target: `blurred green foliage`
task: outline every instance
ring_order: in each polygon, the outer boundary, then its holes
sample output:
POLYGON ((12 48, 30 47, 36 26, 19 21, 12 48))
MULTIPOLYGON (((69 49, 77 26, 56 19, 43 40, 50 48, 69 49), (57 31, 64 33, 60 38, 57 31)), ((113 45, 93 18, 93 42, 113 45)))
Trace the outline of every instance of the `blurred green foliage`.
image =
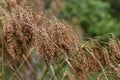
POLYGON ((101 35, 107 33, 115 33, 120 39, 120 34, 119 29, 120 31, 120 26, 119 19, 113 15, 110 13, 112 13, 111 6, 109 2, 110 1, 100 0, 64 0, 64 4, 65 3, 64 7, 61 11, 59 15, 60 18, 65 19, 69 22, 71 22, 72 18, 75 17, 78 21, 77 25, 82 27, 85 32, 87 36, 92 36, 101 35))
POLYGON ((109 2, 110 6, 111 4, 111 8, 113 12, 113 13, 117 18, 118 16, 120 20, 120 14, 119 16, 120 12, 120 0, 105 0, 105 1, 109 2))

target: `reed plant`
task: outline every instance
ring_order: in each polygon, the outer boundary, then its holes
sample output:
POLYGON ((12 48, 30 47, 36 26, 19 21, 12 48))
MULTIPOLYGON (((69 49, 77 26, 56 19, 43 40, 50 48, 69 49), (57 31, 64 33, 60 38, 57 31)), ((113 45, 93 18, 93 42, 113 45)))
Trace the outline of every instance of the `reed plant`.
POLYGON ((0 79, 3 80, 119 80, 120 78, 120 44, 119 40, 115 38, 116 37, 112 34, 106 34, 102 36, 98 36, 94 38, 90 38, 82 40, 77 37, 74 33, 70 25, 66 23, 63 21, 61 21, 54 17, 48 16, 45 12, 41 10, 40 13, 34 13, 31 7, 27 5, 27 1, 23 0, 3 0, 0 4, 2 4, 0 7, 0 30, 1 28, 0 35, 0 61, 1 63, 0 68, 1 70, 0 75, 0 79))

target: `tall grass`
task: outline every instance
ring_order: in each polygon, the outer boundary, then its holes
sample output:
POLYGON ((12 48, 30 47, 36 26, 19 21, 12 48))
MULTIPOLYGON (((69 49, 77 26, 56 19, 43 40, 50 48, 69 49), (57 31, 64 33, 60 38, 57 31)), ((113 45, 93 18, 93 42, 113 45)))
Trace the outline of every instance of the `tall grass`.
POLYGON ((2 13, 0 13, 0 27, 2 30, 1 34, 3 34, 0 38, 1 40, 0 45, 1 54, 0 52, 0 57, 2 57, 2 63, 1 68, 2 70, 0 74, 1 78, 1 80, 34 80, 119 80, 120 78, 120 44, 119 40, 114 37, 113 34, 106 34, 102 36, 98 36, 94 38, 92 38, 81 40, 75 35, 71 27, 67 23, 61 22, 57 19, 55 17, 51 17, 46 14, 41 10, 40 13, 34 13, 28 5, 26 1, 8 0, 7 2, 6 0, 1 3, 0 4, 2 4, 1 9, 2 13), (93 76, 90 75, 95 75, 93 76))

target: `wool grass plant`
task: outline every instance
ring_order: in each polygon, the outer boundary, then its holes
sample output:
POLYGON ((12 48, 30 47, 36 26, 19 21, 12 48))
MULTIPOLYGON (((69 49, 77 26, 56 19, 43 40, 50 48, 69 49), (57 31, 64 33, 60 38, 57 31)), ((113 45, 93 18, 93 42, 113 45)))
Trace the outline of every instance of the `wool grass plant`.
POLYGON ((115 38, 113 34, 106 34, 102 36, 98 36, 94 38, 91 38, 82 40, 78 38, 76 34, 75 35, 70 25, 62 21, 59 21, 57 18, 48 16, 45 12, 41 10, 40 13, 34 13, 34 12, 31 7, 26 3, 28 2, 24 0, 18 1, 20 0, 4 0, 0 2, 1 6, 0 7, 1 14, 0 12, 0 30, 1 28, 0 35, 0 64, 1 62, 0 69, 0 79, 3 80, 119 80, 120 78, 120 44, 119 40, 115 38))

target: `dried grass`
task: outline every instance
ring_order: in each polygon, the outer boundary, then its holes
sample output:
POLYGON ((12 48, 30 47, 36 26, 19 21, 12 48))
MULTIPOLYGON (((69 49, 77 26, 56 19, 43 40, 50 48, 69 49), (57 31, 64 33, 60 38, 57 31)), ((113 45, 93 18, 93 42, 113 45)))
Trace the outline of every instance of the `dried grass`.
POLYGON ((89 80, 88 76, 87 75, 88 72, 94 72, 96 71, 103 72, 105 79, 107 80, 107 77, 104 68, 108 69, 108 70, 112 68, 118 75, 119 79, 120 77, 120 70, 117 66, 112 66, 120 63, 120 42, 114 38, 110 38, 108 41, 109 45, 103 45, 96 40, 85 41, 88 42, 82 45, 81 45, 78 38, 76 36, 69 25, 65 23, 61 22, 57 19, 53 17, 49 17, 43 13, 43 11, 40 12, 42 13, 37 14, 33 13, 31 9, 27 5, 26 3, 22 4, 19 2, 15 0, 9 0, 1 9, 3 13, 0 13, 0 28, 4 30, 0 32, 4 35, 0 35, 0 53, 2 49, 2 44, 3 44, 4 49, 3 50, 5 55, 4 56, 5 61, 7 62, 12 59, 11 64, 12 68, 17 68, 17 66, 21 64, 21 62, 26 59, 24 59, 24 56, 27 56, 27 61, 31 62, 32 55, 28 56, 29 52, 32 47, 35 47, 37 53, 36 54, 39 60, 41 55, 44 55, 44 62, 45 60, 47 66, 49 66, 49 61, 52 60, 56 61, 58 57, 65 54, 66 52, 68 57, 74 59, 75 61, 71 60, 67 60, 69 61, 73 68, 76 72, 78 80, 89 80), (76 55, 72 54, 76 52, 76 55), (3 39, 3 43, 2 43, 2 39, 3 39))

